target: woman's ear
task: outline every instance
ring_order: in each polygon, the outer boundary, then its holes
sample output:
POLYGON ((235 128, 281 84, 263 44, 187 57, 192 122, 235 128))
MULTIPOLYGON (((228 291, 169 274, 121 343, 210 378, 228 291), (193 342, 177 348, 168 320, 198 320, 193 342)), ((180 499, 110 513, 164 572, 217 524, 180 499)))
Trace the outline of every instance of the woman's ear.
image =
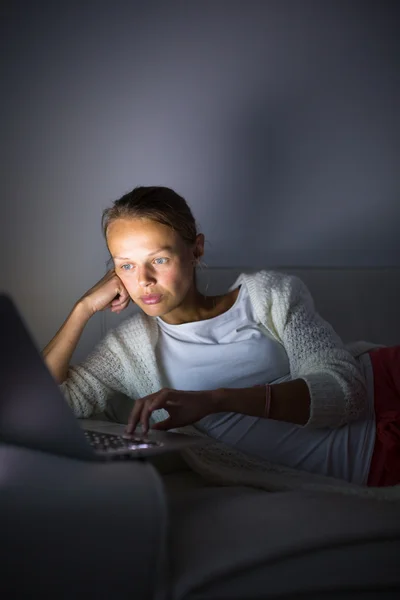
POLYGON ((205 241, 204 234, 199 233, 201 234, 197 234, 193 253, 195 259, 198 260, 204 255, 204 239, 205 241))

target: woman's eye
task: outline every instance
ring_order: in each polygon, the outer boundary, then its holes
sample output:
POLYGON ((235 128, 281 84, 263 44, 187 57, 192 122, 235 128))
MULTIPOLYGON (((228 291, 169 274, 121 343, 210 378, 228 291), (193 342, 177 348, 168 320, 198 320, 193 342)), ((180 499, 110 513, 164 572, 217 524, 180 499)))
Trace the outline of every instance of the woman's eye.
POLYGON ((127 271, 131 270, 132 265, 128 264, 125 264, 121 266, 121 269, 127 271))
POLYGON ((164 264, 169 260, 166 258, 158 258, 156 259, 155 260, 156 264, 160 265, 164 264), (162 262, 157 262, 159 261, 164 261, 162 262))

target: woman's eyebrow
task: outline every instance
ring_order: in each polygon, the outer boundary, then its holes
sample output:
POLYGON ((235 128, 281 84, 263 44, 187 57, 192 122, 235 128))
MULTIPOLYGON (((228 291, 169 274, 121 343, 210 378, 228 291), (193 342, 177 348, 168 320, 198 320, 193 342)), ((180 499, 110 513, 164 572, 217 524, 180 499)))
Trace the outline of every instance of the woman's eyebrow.
MULTIPOLYGON (((148 254, 148 256, 151 256, 160 252, 166 251, 172 253, 174 252, 174 248, 168 245, 163 247, 162 247, 148 254)), ((132 260, 128 257, 125 257, 115 256, 114 259, 125 260, 132 260)))

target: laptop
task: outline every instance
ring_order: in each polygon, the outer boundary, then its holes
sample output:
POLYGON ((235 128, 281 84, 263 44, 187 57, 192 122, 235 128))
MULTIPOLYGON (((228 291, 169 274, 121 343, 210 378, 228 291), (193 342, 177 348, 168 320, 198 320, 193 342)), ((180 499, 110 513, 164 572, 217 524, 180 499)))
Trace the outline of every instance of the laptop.
POLYGON ((193 445, 207 443, 204 438, 175 432, 150 430, 146 435, 136 431, 130 437, 125 434, 125 425, 76 418, 65 400, 57 383, 49 371, 23 319, 11 297, 5 293, 0 295, 0 442, 9 443, 64 456, 87 460, 145 459, 178 451, 193 445))

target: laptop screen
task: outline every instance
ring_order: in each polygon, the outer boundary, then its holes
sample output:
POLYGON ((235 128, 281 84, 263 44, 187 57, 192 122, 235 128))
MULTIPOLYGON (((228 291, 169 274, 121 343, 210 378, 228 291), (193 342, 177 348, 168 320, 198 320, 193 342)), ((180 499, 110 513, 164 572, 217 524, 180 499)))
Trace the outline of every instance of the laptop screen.
POLYGON ((7 294, 0 294, 0 441, 71 457, 86 459, 96 459, 96 456, 86 441, 84 435, 73 414, 62 395, 58 385, 47 368, 35 344, 12 299, 7 294))

